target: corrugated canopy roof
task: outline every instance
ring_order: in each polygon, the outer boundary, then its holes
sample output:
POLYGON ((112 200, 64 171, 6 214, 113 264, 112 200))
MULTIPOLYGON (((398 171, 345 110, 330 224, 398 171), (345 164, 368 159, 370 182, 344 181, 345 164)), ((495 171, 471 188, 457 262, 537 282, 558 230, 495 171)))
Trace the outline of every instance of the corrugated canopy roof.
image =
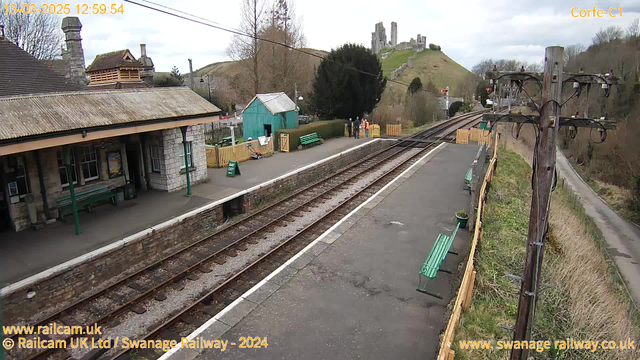
POLYGON ((257 93, 256 98, 260 100, 271 113, 274 114, 296 110, 296 106, 294 102, 283 92, 276 93, 258 94, 257 93))
POLYGON ((0 141, 43 134, 124 124, 145 121, 211 115, 221 110, 186 87, 174 87, 171 88, 136 89, 101 91, 86 91, 29 95, 10 97, 0 97, 0 141))

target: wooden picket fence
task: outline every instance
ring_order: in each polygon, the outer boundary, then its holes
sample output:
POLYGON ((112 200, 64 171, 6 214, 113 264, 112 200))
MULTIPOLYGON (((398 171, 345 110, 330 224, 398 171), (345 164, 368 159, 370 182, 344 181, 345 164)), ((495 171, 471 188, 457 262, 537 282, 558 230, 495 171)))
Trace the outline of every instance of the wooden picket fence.
POLYGON ((389 136, 401 136, 402 134, 402 128, 401 124, 394 125, 390 124, 387 124, 386 127, 386 135, 389 136))
POLYGON ((469 142, 470 131, 466 129, 457 129, 456 136, 456 144, 468 144, 469 142))
POLYGON ((479 198, 473 238, 471 243, 469 255, 464 274, 454 305, 453 311, 450 318, 442 340, 437 360, 453 360, 456 354, 451 348, 453 341, 455 329, 457 327, 462 311, 468 309, 471 305, 473 290, 476 274, 474 267, 474 259, 476 250, 478 243, 482 238, 482 216, 484 209, 484 201, 486 197, 487 187, 492 178, 496 166, 497 156, 497 137, 492 147, 493 154, 479 193, 479 198))
POLYGON ((226 167, 231 160, 242 162, 251 158, 251 150, 246 145, 251 142, 251 147, 257 152, 261 152, 263 155, 268 154, 273 154, 273 138, 269 138, 269 142, 263 146, 259 144, 259 140, 255 140, 238 144, 234 146, 222 147, 206 147, 207 165, 209 167, 226 167))
POLYGON ((470 131, 470 141, 473 141, 478 142, 478 145, 481 145, 485 143, 490 143, 490 133, 488 130, 484 130, 477 128, 472 128, 470 131))

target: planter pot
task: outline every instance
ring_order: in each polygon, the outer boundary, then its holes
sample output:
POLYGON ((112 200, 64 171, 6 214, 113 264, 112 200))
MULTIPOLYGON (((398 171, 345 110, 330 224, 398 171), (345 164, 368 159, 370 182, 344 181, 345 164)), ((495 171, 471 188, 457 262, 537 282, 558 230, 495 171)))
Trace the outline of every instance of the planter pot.
POLYGON ((467 227, 467 223, 469 218, 468 216, 464 217, 459 217, 461 216, 456 215, 457 222, 459 223, 460 227, 461 228, 465 228, 467 227))

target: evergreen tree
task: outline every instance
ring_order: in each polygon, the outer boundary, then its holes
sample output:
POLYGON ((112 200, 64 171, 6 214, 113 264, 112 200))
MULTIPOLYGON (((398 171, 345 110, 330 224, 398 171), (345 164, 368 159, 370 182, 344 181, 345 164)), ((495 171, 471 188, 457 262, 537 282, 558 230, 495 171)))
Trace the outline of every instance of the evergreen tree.
POLYGON ((178 68, 175 65, 168 76, 160 77, 156 77, 154 82, 156 87, 165 87, 182 86, 184 82, 182 75, 180 73, 178 68))
POLYGON ((377 56, 361 45, 351 44, 346 44, 332 51, 319 65, 313 86, 312 103, 315 110, 319 115, 325 118, 337 117, 342 118, 361 116, 366 112, 371 112, 379 100, 386 84, 386 80, 383 75, 382 66, 377 56))
POLYGON ((421 91, 423 87, 422 84, 421 80, 419 77, 415 77, 411 82, 409 86, 408 91, 410 94, 414 94, 419 91, 421 91))

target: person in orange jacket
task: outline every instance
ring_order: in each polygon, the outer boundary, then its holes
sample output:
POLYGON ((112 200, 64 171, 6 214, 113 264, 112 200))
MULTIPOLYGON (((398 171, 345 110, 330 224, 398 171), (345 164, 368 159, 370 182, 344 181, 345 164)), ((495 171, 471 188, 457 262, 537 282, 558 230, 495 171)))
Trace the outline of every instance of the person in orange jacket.
POLYGON ((362 125, 365 131, 365 138, 369 138, 369 129, 370 125, 367 119, 363 119, 363 125, 362 125))

